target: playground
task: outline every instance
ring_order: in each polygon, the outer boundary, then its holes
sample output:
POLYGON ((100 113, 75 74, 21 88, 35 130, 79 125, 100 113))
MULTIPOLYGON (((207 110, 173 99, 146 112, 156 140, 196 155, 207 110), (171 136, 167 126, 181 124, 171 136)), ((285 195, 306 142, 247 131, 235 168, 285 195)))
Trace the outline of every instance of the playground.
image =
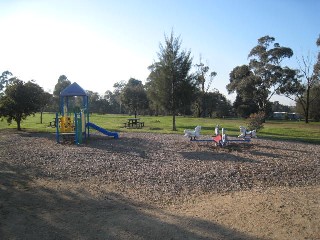
POLYGON ((296 142, 259 139, 255 130, 249 131, 243 126, 239 127, 240 132, 238 137, 228 135, 228 131, 218 125, 207 136, 208 128, 199 125, 192 129, 185 129, 183 134, 163 134, 147 132, 139 132, 135 129, 130 129, 124 132, 111 131, 90 121, 88 98, 85 91, 74 82, 60 93, 60 108, 50 126, 55 128, 55 132, 39 133, 4 129, 0 131, 0 238, 7 239, 282 239, 317 239, 320 235, 320 159, 320 145, 296 142))
MULTIPOLYGON (((109 131, 89 121, 89 98, 85 90, 79 86, 76 82, 74 82, 63 90, 62 90, 60 94, 59 105, 60 113, 57 112, 54 122, 54 125, 56 129, 56 139, 57 143, 66 142, 71 142, 77 144, 81 144, 89 138, 90 134, 90 128, 95 130, 107 136, 110 136, 117 140, 118 136, 118 133, 109 131)), ((49 124, 52 126, 52 123, 49 124)))
MULTIPOLYGON (((167 134, 128 132, 121 132, 117 140, 99 132, 91 136, 87 144, 57 144, 55 133, 38 133, 18 132, 14 130, 1 130, 0 139, 0 235, 7 239, 199 239, 318 239, 320 231, 319 185, 320 179, 319 145, 285 141, 276 141, 261 139, 253 139, 249 142, 228 144, 224 147, 213 147, 212 142, 193 142, 181 134, 167 134)), ((212 137, 203 135, 203 140, 212 137)))

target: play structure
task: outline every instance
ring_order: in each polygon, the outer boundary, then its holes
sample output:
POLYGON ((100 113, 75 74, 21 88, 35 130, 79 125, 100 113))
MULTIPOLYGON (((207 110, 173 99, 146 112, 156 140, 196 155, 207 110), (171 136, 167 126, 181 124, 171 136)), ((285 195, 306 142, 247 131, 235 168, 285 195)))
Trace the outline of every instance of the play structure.
POLYGON ((241 126, 239 127, 240 129, 240 134, 237 139, 231 138, 227 136, 225 132, 226 132, 224 128, 221 129, 221 134, 220 131, 220 127, 218 124, 215 128, 215 136, 212 137, 212 139, 199 139, 200 137, 201 126, 197 126, 194 130, 186 129, 184 131, 184 136, 189 137, 190 141, 201 142, 214 142, 216 146, 220 146, 221 147, 225 146, 229 143, 234 142, 250 142, 252 137, 257 137, 256 134, 256 130, 248 131, 245 127, 241 126))
POLYGON ((74 82, 74 83, 65 88, 60 94, 60 102, 59 106, 60 112, 56 114, 55 120, 56 132, 56 139, 59 144, 62 139, 66 140, 68 139, 72 141, 77 144, 80 144, 89 137, 90 133, 90 128, 94 129, 100 132, 105 135, 113 137, 116 139, 119 137, 118 133, 109 131, 94 124, 89 121, 89 98, 87 94, 78 84, 74 82))

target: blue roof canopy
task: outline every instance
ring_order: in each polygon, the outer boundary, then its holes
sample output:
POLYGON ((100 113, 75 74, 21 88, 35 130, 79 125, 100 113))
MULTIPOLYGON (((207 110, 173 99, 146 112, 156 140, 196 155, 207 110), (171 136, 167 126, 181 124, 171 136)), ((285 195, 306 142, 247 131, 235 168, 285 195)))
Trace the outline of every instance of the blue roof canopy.
POLYGON ((85 90, 79 86, 75 81, 74 83, 73 83, 67 87, 62 91, 61 90, 60 97, 71 96, 88 96, 85 90))

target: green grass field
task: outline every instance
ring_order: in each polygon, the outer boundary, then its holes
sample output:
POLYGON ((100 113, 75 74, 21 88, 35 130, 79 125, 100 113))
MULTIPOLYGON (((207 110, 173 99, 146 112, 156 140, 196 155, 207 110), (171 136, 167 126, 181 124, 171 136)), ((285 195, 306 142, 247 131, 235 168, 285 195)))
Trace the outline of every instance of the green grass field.
MULTIPOLYGON (((202 126, 201 134, 208 135, 213 135, 215 126, 218 124, 227 130, 227 134, 231 136, 235 136, 239 135, 239 126, 247 126, 247 120, 243 119, 217 119, 184 117, 180 116, 176 118, 177 131, 172 131, 172 116, 139 116, 146 126, 141 129, 125 129, 123 123, 127 122, 127 118, 133 117, 126 115, 120 115, 104 114, 106 115, 93 114, 90 118, 90 122, 94 123, 99 126, 111 131, 124 132, 142 132, 165 133, 172 133, 183 134, 183 129, 193 129, 198 125, 202 126)), ((312 122, 308 124, 296 121, 268 121, 264 124, 264 128, 258 133, 258 137, 279 140, 284 140, 297 141, 320 144, 320 123, 316 123, 312 122)), ((43 113, 43 123, 40 125, 40 114, 28 117, 21 125, 22 129, 27 131, 48 132, 55 132, 54 128, 49 127, 49 122, 54 120, 55 114, 51 113, 43 113)), ((14 122, 9 126, 5 120, 0 122, 0 129, 12 128, 16 128, 16 123, 14 122)))

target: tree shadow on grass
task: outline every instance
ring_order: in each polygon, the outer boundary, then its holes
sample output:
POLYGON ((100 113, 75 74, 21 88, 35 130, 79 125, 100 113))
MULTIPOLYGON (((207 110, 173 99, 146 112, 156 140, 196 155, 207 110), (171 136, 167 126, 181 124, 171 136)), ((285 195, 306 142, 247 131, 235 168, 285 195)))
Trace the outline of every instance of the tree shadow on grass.
POLYGON ((29 173, 35 170, 13 165, 0 160, 0 239, 227 239, 258 239, 244 233, 228 228, 217 223, 197 218, 183 216, 168 212, 143 203, 138 203, 111 191, 105 191, 98 196, 92 195, 90 189, 80 185, 75 189, 61 183, 59 184, 51 179, 43 179, 41 184, 35 182, 29 173), (52 184, 57 184, 54 188, 52 184))

